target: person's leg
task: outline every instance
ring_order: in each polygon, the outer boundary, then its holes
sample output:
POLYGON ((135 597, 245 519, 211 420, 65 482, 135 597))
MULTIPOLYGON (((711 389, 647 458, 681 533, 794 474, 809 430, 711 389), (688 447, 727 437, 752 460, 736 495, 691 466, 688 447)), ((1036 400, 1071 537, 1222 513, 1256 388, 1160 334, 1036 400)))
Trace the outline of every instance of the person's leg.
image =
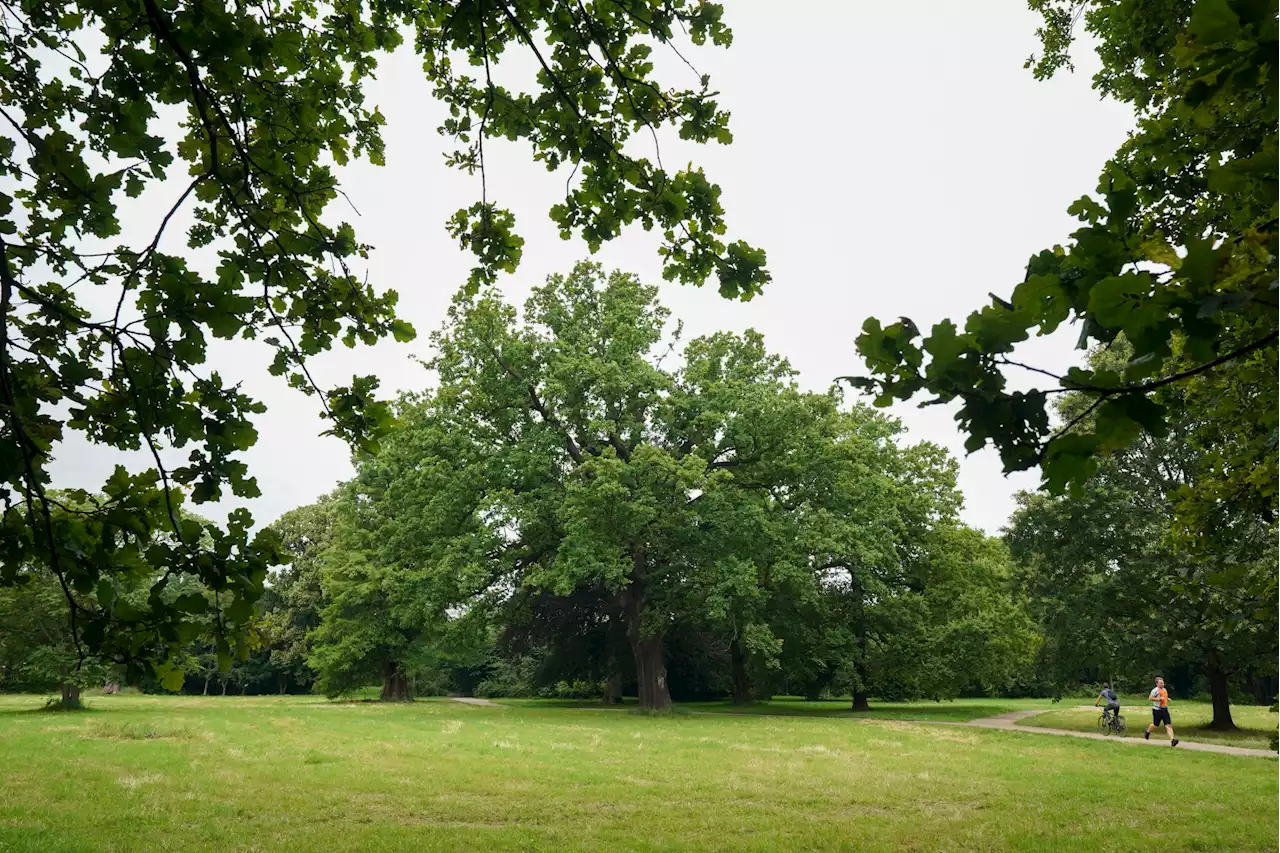
POLYGON ((1178 741, 1175 737, 1170 714, 1167 708, 1160 708, 1155 713, 1155 722, 1163 725, 1169 737, 1171 745, 1176 746, 1178 741))

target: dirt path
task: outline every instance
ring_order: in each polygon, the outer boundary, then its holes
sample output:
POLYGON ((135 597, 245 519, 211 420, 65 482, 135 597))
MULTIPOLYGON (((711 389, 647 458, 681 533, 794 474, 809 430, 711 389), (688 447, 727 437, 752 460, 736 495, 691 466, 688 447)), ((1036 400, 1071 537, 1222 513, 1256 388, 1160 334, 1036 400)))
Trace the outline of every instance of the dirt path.
MULTIPOLYGON (((1163 735, 1158 739, 1146 740, 1141 738, 1113 737, 1096 733, 1018 725, 1018 721, 1044 713, 1051 709, 1019 711, 963 722, 938 722, 934 724, 996 729, 1026 733, 1063 736, 1110 741, 1133 746, 1170 748, 1167 740, 1163 735)), ((1264 750, 1181 740, 1177 749, 1254 757, 1277 758, 1277 753, 1264 750)))
MULTIPOLYGON (((1039 709, 1035 710, 1010 712, 990 717, 961 722, 954 721, 898 720, 892 722, 907 722, 928 725, 940 725, 994 729, 1024 733, 1063 736, 1107 741, 1136 746, 1170 748, 1162 732, 1159 739, 1146 740, 1141 738, 1113 737, 1091 732, 1018 725, 1020 721, 1055 709, 1039 709)), ((1264 750, 1181 740, 1177 749, 1182 749, 1250 757, 1277 758, 1277 753, 1264 750)), ((452 701, 474 706, 501 708, 503 706, 490 700, 472 697, 449 697, 452 701)), ((722 716, 758 716, 742 712, 720 711, 691 711, 693 715, 722 716)), ((609 711, 626 710, 617 706, 582 707, 576 710, 609 711)), ((874 718, 867 718, 865 722, 882 722, 874 718)))

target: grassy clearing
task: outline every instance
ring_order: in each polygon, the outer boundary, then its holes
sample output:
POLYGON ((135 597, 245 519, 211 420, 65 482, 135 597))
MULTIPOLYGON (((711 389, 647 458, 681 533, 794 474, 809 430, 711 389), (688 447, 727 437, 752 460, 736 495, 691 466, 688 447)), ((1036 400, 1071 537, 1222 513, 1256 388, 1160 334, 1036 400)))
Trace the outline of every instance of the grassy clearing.
MULTIPOLYGON (((1277 715, 1266 706, 1232 705, 1232 716, 1240 731, 1228 733, 1212 731, 1204 727, 1212 720, 1212 705, 1206 702, 1174 701, 1169 704, 1175 731, 1180 740, 1194 741, 1268 750, 1270 735, 1277 723, 1277 715)), ((1090 708, 1082 709, 1073 705, 1020 721, 1023 726, 1056 728, 1080 731, 1096 731, 1100 711, 1090 708)), ((1122 711, 1127 723, 1127 737, 1141 737, 1152 718, 1149 705, 1136 702, 1122 704, 1122 711)), ((1162 725, 1153 738, 1168 739, 1162 725)))
MULTIPOLYGON (((1270 761, 1172 750, 1130 750, 1104 742, 806 713, 724 715, 689 713, 660 717, 523 703, 488 709, 435 700, 395 706, 307 698, 126 697, 97 697, 86 714, 39 714, 37 697, 0 697, 0 849, 6 853, 121 851, 496 851, 1047 851, 1095 849, 1114 851, 1275 851, 1276 764, 1270 761)), ((918 707, 882 707, 880 714, 919 713, 918 707)))

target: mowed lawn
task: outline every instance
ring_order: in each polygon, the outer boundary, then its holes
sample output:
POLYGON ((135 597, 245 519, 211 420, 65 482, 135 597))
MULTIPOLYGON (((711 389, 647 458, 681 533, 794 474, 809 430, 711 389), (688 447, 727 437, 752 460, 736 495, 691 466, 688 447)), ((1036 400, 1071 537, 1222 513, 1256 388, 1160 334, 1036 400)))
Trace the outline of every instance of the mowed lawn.
MULTIPOLYGON (((1277 715, 1266 706, 1232 705, 1232 715, 1239 732, 1217 732, 1205 728, 1213 717, 1211 704, 1206 702, 1172 701, 1169 705, 1175 733, 1181 741, 1195 741, 1258 749, 1269 749, 1271 733, 1276 729, 1277 715)), ((1100 710, 1078 707, 1083 703, 1064 700, 1060 709, 1022 720, 1020 725, 1096 732, 1100 710)), ((1122 703, 1122 713, 1127 725, 1126 737, 1140 737, 1152 720, 1149 703, 1142 700, 1122 703)), ((1162 724, 1151 738, 1167 741, 1167 734, 1162 724)))
MULTIPOLYGON (((37 697, 0 697, 0 851, 361 851, 976 851, 1276 851, 1277 764, 1272 760, 1167 750, 1125 748, 1120 744, 843 715, 827 716, 780 703, 789 714, 716 714, 708 705, 665 716, 530 703, 477 708, 439 699, 398 706, 329 702, 316 697, 227 698, 122 696, 95 698, 88 713, 33 712, 37 697)), ((995 706, 997 713, 1031 704, 972 702, 883 707, 886 718, 995 706)))

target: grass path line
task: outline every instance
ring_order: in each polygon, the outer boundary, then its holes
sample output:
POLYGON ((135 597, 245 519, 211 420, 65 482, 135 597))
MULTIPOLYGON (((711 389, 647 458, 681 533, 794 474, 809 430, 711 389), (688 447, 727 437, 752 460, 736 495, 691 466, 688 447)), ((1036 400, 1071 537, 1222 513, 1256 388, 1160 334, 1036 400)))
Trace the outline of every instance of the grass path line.
MULTIPOLYGON (((1063 729, 1020 726, 1016 724, 1021 720, 1047 712, 1052 709, 1017 711, 965 722, 934 721, 929 724, 975 727, 1038 734, 1065 736, 1109 741, 1137 746, 1170 748, 1166 739, 1116 738, 1096 733, 1075 731, 1063 729)), ((1277 754, 1267 750, 1194 742, 1180 741, 1178 749, 1253 757, 1276 758, 1277 754)))

